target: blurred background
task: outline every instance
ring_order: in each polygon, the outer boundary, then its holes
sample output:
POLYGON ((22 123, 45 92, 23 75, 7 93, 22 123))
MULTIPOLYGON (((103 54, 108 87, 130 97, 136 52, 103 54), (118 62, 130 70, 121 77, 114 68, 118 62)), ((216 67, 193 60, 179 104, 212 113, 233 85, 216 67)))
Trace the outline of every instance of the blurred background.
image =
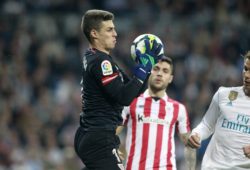
MULTIPOLYGON (((0 153, 0 170, 79 170, 83 165, 76 156, 73 147, 73 142, 75 131, 78 125, 81 108, 80 88, 81 70, 81 55, 88 46, 87 40, 81 35, 80 24, 82 15, 89 9, 102 9, 109 10, 115 14, 115 23, 118 34, 118 43, 112 55, 121 67, 129 74, 131 65, 130 50, 131 43, 139 34, 150 33, 157 35, 163 41, 166 54, 173 58, 175 64, 174 81, 168 91, 169 96, 186 104, 192 128, 199 123, 207 108, 215 91, 221 86, 237 86, 242 84, 242 65, 243 61, 241 55, 250 49, 250 0, 211 0, 207 1, 199 0, 0 0, 0 7, 0 153)), ((183 144, 176 138, 176 150, 178 166, 180 170, 185 170, 183 158, 183 144)), ((198 170, 206 145, 206 140, 198 152, 198 170)), ((124 144, 124 132, 121 136, 122 144, 124 144)))

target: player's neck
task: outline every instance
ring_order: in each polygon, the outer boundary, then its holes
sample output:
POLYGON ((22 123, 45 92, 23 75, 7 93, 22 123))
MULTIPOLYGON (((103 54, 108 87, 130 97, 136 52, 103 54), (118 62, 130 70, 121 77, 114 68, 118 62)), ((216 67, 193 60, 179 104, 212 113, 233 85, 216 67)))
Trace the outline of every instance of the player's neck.
POLYGON ((103 52, 109 55, 110 53, 111 52, 100 45, 97 44, 99 43, 94 43, 96 44, 92 44, 91 43, 90 48, 93 48, 103 52))
POLYGON ((152 97, 156 97, 160 98, 164 97, 166 93, 165 90, 154 90, 150 88, 149 89, 149 95, 152 97))
POLYGON ((245 88, 243 88, 243 90, 246 96, 250 97, 250 90, 245 88))

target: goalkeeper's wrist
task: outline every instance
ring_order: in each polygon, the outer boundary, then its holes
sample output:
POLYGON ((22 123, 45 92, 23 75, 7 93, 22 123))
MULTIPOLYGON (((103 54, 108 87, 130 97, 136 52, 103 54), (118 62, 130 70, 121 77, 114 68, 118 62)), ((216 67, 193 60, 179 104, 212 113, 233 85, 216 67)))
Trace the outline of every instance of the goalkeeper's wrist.
POLYGON ((137 66, 133 69, 134 76, 139 80, 139 81, 144 82, 147 78, 150 73, 148 72, 139 65, 137 66))
POLYGON ((135 76, 135 77, 139 82, 143 84, 145 80, 144 81, 135 76))

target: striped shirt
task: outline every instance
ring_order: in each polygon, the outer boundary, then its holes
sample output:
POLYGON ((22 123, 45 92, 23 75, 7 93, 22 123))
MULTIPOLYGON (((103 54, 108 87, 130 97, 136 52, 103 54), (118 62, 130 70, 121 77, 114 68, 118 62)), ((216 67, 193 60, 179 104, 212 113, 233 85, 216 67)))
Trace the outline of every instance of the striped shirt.
POLYGON ((175 149, 174 139, 175 129, 181 134, 186 133, 190 131, 188 115, 186 109, 184 105, 168 97, 167 94, 162 98, 158 100, 154 100, 150 95, 149 97, 148 90, 138 97, 139 98, 134 99, 130 106, 124 108, 122 115, 124 122, 127 126, 126 147, 127 154, 126 169, 129 170, 159 170, 176 170, 175 149))

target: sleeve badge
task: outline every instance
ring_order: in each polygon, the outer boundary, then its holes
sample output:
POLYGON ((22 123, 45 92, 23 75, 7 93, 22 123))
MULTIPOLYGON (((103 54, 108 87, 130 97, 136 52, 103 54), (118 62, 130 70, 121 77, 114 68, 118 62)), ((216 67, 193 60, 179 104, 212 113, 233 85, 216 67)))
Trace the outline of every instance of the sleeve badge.
POLYGON ((111 61, 105 60, 101 63, 101 67, 103 75, 105 76, 113 74, 113 71, 112 66, 110 62, 111 61))

